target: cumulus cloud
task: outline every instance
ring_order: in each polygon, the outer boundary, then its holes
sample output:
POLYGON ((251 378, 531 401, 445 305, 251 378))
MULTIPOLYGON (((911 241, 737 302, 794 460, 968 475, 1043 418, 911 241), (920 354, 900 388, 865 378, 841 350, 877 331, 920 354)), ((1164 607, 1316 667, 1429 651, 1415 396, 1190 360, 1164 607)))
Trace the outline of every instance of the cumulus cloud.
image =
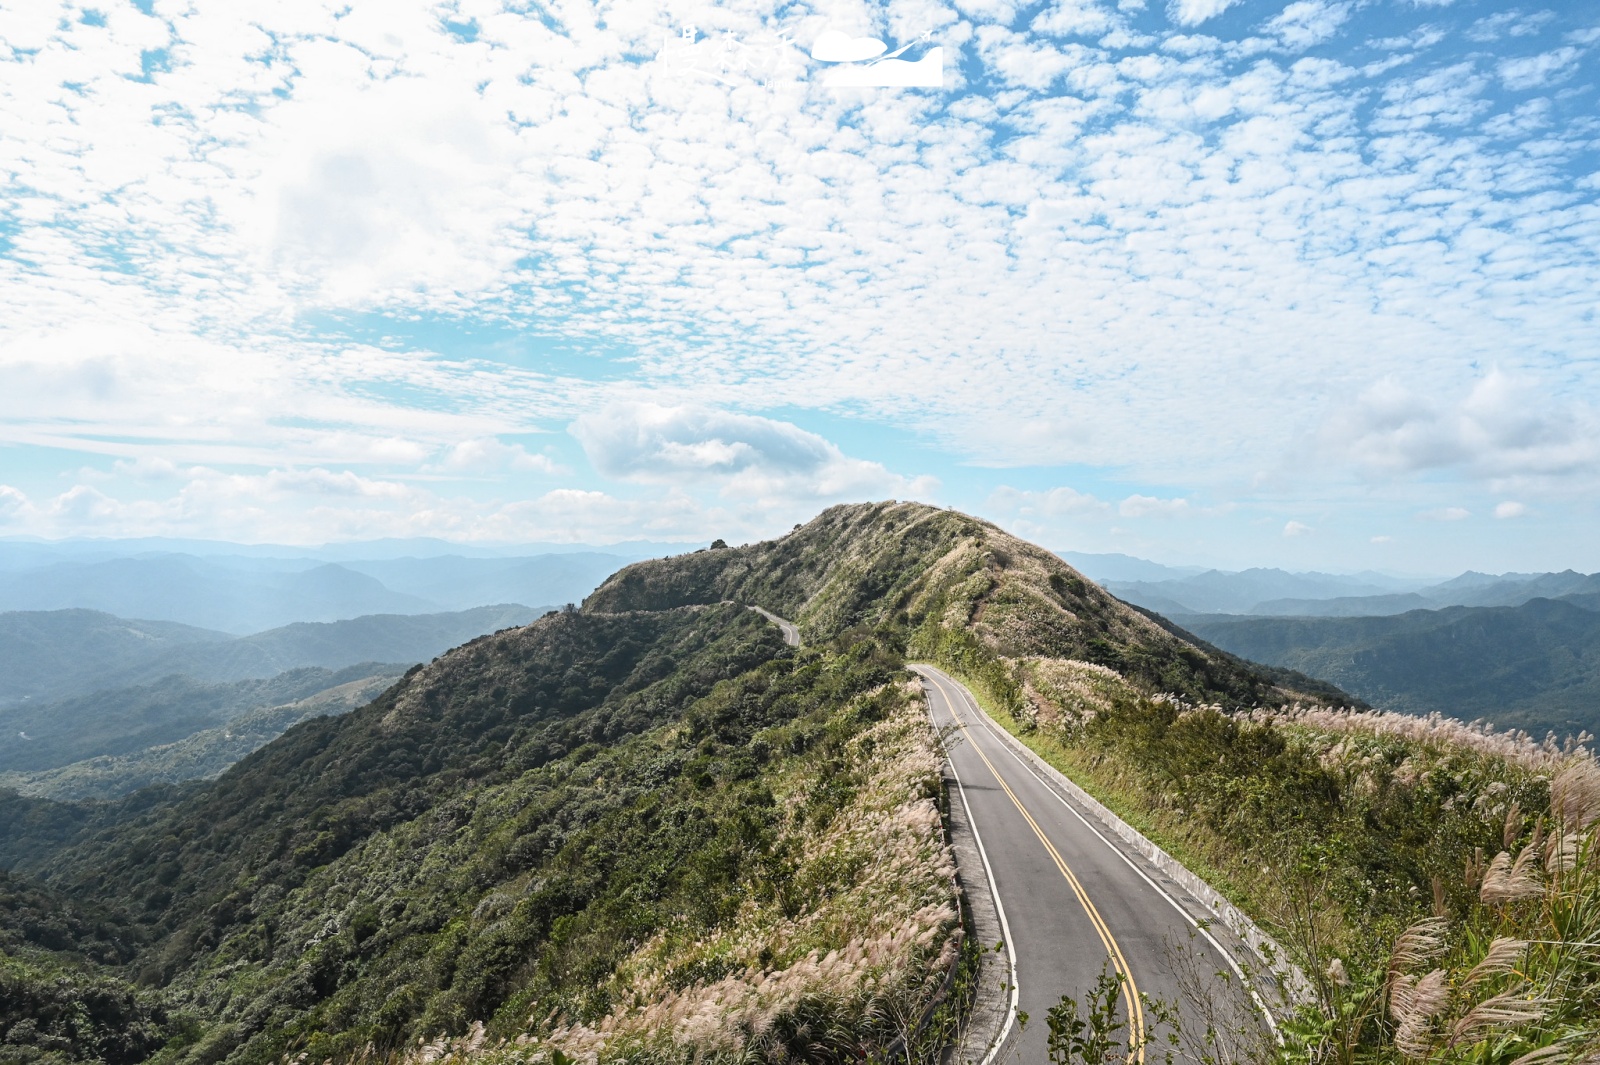
POLYGON ((877 497, 900 494, 927 496, 938 484, 924 477, 913 481, 891 473, 879 463, 850 458, 824 438, 784 421, 690 405, 670 406, 646 402, 619 402, 578 418, 569 429, 597 470, 606 476, 649 483, 672 484, 713 482, 728 496, 786 496, 820 499, 877 497))
POLYGON ((1064 37, 1073 36, 1092 36, 1105 33, 1122 24, 1117 15, 1097 0, 1055 0, 1036 16, 1030 26, 1032 32, 1064 37))
POLYGON ((1412 473, 1456 467, 1480 478, 1561 479, 1600 473, 1600 422, 1592 409, 1582 404, 1556 402, 1534 381, 1495 370, 1480 378, 1465 396, 1450 404, 1420 393, 1389 377, 1365 389, 1351 409, 1334 416, 1324 433, 1325 442, 1373 472, 1412 473))
POLYGON ((1296 520, 1290 520, 1283 526, 1282 535, 1287 538, 1303 537, 1313 532, 1312 527, 1296 520))
MULTIPOLYGON (((558 427, 620 395, 693 395, 704 408, 841 410, 934 439, 950 463, 1112 466, 1142 485, 1241 483, 1339 400, 1402 365, 1401 394, 1347 420, 1350 453, 1371 470, 1491 477, 1570 477, 1584 466, 1592 415, 1536 394, 1530 427, 1446 400, 1475 369, 1515 352, 1530 374, 1562 374, 1567 395, 1594 395, 1592 291, 1597 262, 1587 127, 1563 117, 1589 97, 1525 112, 1502 99, 1502 87, 1555 85, 1577 59, 1561 47, 1523 58, 1463 38, 1477 11, 1405 9, 1299 0, 1245 20, 1220 18, 1230 0, 1172 0, 1171 22, 1215 33, 1136 37, 1123 15, 1142 3, 1049 0, 1023 35, 1010 0, 963 0, 980 29, 937 7, 886 8, 884 32, 902 44, 927 30, 961 59, 962 85, 944 93, 831 94, 812 81, 804 49, 793 47, 798 73, 779 86, 675 78, 654 60, 669 20, 578 4, 557 20, 492 4, 479 12, 476 40, 447 33, 433 3, 398 0, 274 5, 247 0, 142 11, 125 3, 86 23, 70 5, 7 5, 0 108, 9 165, 0 331, 0 440, 24 448, 235 469, 356 467, 375 482, 481 473, 491 456, 453 452, 462 441, 512 438, 558 427), (481 351, 484 326, 553 334, 552 353, 481 351), (1281 50, 1347 41, 1349 53, 1285 58, 1281 50), (159 49, 167 61, 146 78, 140 56, 159 49), (1372 57, 1370 36, 1405 53, 1372 57)), ((903 495, 914 489, 871 463, 830 457, 802 476, 692 440, 654 460, 715 494, 737 477, 794 491, 821 481, 903 495)), ((804 42, 825 27, 811 9, 761 1, 716 9, 716 34, 783 31, 804 42)), ((1472 31, 1533 49, 1535 31, 1585 49, 1585 28, 1529 12, 1472 31)), ((40 501, 59 490, 23 484, 40 501)))
POLYGON ((29 500, 25 493, 9 485, 0 485, 0 524, 10 525, 21 518, 25 509, 29 506, 29 500))
POLYGON ((1471 512, 1465 508, 1457 506, 1452 506, 1419 512, 1416 516, 1418 520, 1444 522, 1454 522, 1464 520, 1469 517, 1471 512))
POLYGON ((1520 502, 1512 501, 1502 501, 1495 506, 1493 512, 1495 519, 1511 519, 1524 516, 1528 511, 1526 505, 1520 502))

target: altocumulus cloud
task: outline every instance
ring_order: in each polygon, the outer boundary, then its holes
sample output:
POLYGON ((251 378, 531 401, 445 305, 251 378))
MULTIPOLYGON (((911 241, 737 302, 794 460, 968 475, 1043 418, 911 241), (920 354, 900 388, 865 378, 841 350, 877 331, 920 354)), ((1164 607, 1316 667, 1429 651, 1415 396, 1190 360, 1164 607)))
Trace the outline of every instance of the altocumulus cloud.
MULTIPOLYGON (((728 534, 733 496, 788 500, 922 494, 918 484, 789 424, 726 411, 839 410, 938 442, 941 463, 1123 470, 1115 497, 1012 500, 1042 519, 1195 513, 1292 449, 1306 425, 1329 424, 1343 462, 1378 478, 1447 483, 1439 498, 1395 504, 1391 517, 1450 501, 1460 480, 1504 481, 1472 506, 1527 497, 1543 522, 1559 513, 1535 480, 1597 496, 1593 295, 1600 245, 1593 172, 1595 23, 1583 8, 1348 0, 1059 0, 855 4, 848 33, 906 41, 927 32, 957 60, 945 92, 840 96, 808 72, 768 90, 681 78, 651 59, 681 12, 634 6, 354 0, 161 4, 0 4, 0 229, 0 441, 33 458, 8 470, 14 524, 51 522, 62 451, 171 464, 117 472, 59 513, 96 531, 154 531, 196 518, 203 492, 215 530, 281 528, 301 534, 540 536, 541 521, 574 535, 669 513, 685 535, 728 534), (573 434, 626 486, 614 497, 597 478, 545 485, 566 472, 510 445, 589 414, 573 434), (261 475, 238 492, 211 473, 171 500, 124 505, 197 467, 261 475), (483 343, 485 323, 553 335, 549 348, 483 343), (700 406, 619 413, 611 399, 693 395, 700 406), (672 497, 658 486, 676 476, 705 498, 672 497), (444 11, 473 16, 475 34, 453 33, 444 11), (455 497, 418 488, 456 478, 455 497), (1505 378, 1471 382, 1499 362, 1505 378)), ((802 64, 834 13, 753 0, 706 7, 708 34, 789 34, 802 64)), ((1330 485, 1285 476, 1294 492, 1323 499, 1330 485)))
POLYGON ((647 402, 619 402, 577 419, 569 429, 597 470, 605 476, 641 482, 675 484, 712 481, 726 494, 778 496, 796 498, 843 498, 890 494, 929 496, 938 486, 929 478, 907 479, 894 474, 880 464, 852 458, 826 439, 792 424, 768 418, 691 405, 670 406, 647 402))

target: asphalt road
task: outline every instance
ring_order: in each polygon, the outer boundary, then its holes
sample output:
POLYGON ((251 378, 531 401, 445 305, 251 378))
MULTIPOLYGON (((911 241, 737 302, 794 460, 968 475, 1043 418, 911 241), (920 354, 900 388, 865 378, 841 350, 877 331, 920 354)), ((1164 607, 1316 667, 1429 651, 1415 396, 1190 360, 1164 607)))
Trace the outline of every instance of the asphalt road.
POLYGON ((750 609, 758 613, 779 626, 784 640, 788 646, 799 647, 801 642, 799 631, 796 625, 758 606, 751 606, 750 609))
MULTIPOLYGON (((1082 1002, 1106 966, 1125 975, 1119 1015, 1138 1032, 1155 1025, 1139 1004, 1139 993, 1176 1004, 1186 1023, 1200 1023, 1180 1001, 1167 953, 1168 940, 1200 952, 1205 974, 1233 969, 1219 942, 1192 936, 1196 915, 1157 884, 1161 877, 1115 846, 1056 787, 1048 783, 998 736, 998 730, 959 683, 935 668, 919 665, 935 726, 949 730, 949 759, 960 792, 950 800, 966 802, 988 870, 963 870, 963 876, 990 876, 1011 938, 1016 1008, 1030 1016, 1025 1027, 1007 1020, 1000 1042, 983 1061, 1030 1064, 1046 1062, 1047 1011, 1067 994, 1082 1002)), ((1163 1036, 1154 1032, 1151 1048, 1140 1058, 1160 1062, 1163 1036)))

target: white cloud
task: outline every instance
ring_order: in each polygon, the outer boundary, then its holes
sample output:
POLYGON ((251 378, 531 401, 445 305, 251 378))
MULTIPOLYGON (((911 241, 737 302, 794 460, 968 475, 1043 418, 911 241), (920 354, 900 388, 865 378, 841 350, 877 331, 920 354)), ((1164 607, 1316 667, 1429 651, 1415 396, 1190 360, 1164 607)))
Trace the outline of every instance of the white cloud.
POLYGON ((1167 11, 1169 18, 1180 25, 1187 26, 1197 25, 1218 15, 1242 0, 1169 0, 1167 11))
POLYGON ((1501 80, 1507 89, 1517 91, 1538 88, 1567 78, 1576 69, 1578 60, 1583 53, 1579 48, 1568 46, 1536 55, 1503 60, 1498 65, 1497 70, 1501 80))
POLYGON ((1477 20, 1464 33, 1469 39, 1484 43, 1492 43, 1507 37, 1521 37, 1535 35, 1556 16, 1549 10, 1526 13, 1517 8, 1493 14, 1477 20))
POLYGON ((1186 498, 1173 498, 1167 499, 1139 494, 1133 494, 1123 499, 1118 505, 1118 514, 1123 517, 1132 518, 1157 517, 1162 518, 1184 517, 1198 512, 1186 498))
POLYGON ((988 496, 988 507, 999 512, 1025 517, 1054 518, 1110 513, 1110 505, 1091 494, 1082 492, 1068 486, 1061 486, 1043 491, 1019 490, 1003 485, 988 496))
POLYGON ((723 495, 753 498, 776 496, 811 499, 870 498, 902 494, 925 497, 937 490, 937 482, 924 478, 909 480, 890 473, 882 464, 850 458, 825 439, 787 422, 689 405, 668 406, 646 402, 620 402, 576 419, 570 429, 597 470, 606 476, 645 483, 676 484, 713 482, 723 495))
POLYGON ((1377 535, 1370 538, 1370 542, 1374 544, 1384 544, 1393 542, 1394 538, 1388 535, 1377 535))
POLYGON ((1295 520, 1290 520, 1283 526, 1282 535, 1287 538, 1292 538, 1305 536, 1311 534, 1314 530, 1310 526, 1295 520))
POLYGON ((1551 479, 1590 478, 1600 471, 1600 419, 1587 404, 1554 401, 1535 381, 1494 370, 1480 378, 1466 395, 1453 403, 1440 403, 1387 377, 1365 390, 1350 409, 1333 417, 1323 431, 1324 443, 1372 472, 1405 473, 1456 468, 1483 479, 1551 479))
POLYGON ((9 485, 0 485, 0 525, 10 525, 20 520, 23 516, 24 511, 29 507, 29 500, 25 493, 9 485))
POLYGON ((521 444, 507 444, 493 436, 461 441, 449 447, 439 462, 430 468, 439 472, 474 473, 490 473, 502 471, 529 471, 550 474, 565 472, 547 455, 529 453, 521 444))
MULTIPOLYGON (((1114 466, 1134 483, 1207 487, 1240 482, 1381 374, 1405 366, 1402 395, 1347 422, 1348 453, 1376 472, 1579 479, 1593 468, 1593 414, 1537 388, 1527 412, 1448 400, 1480 366, 1508 360, 1580 401, 1596 395, 1591 298, 1600 250, 1586 160, 1593 131, 1552 111, 1502 113, 1498 84, 1554 84, 1567 52, 1497 61, 1459 48, 1468 13, 1432 12, 1406 48, 1451 47, 1389 71, 1363 54, 1287 61, 1269 38, 1235 35, 1226 0, 1174 2, 1172 21, 1217 33, 1151 43, 1125 32, 1110 3, 1056 0, 1016 35, 1014 3, 976 0, 967 8, 998 24, 978 31, 945 8, 890 6, 882 30, 897 43, 936 29, 974 81, 941 96, 889 93, 841 99, 796 76, 779 92, 670 78, 649 61, 668 20, 629 7, 564 7, 560 22, 486 5, 475 43, 443 33, 432 2, 162 6, 159 19, 115 3, 102 27, 46 3, 4 7, 8 40, 30 42, 0 78, 8 248, 1 257, 0 440, 172 467, 129 469, 127 477, 182 477, 187 469, 357 468, 375 482, 484 469, 454 447, 558 427, 620 396, 691 395, 707 409, 830 408, 925 435, 954 462, 1114 466), (559 334, 556 355, 481 352, 472 330, 559 334), (381 315, 370 344, 333 339, 327 322, 363 321, 381 315), (167 47, 171 68, 139 80, 140 54, 167 47)), ((1280 1, 1267 27, 1292 48, 1393 25, 1380 6, 1280 1)), ((762 1, 719 9, 706 31, 752 34, 767 23, 812 41, 823 16, 762 1)), ((759 461, 728 475, 704 439, 674 459, 716 491, 736 477, 798 492, 805 480, 759 461)), ((808 478, 887 494, 913 490, 875 464, 829 457, 808 478)), ((1530 13, 1474 31, 1517 40, 1539 21, 1530 13)))
POLYGON ((1469 517, 1471 512, 1465 508, 1454 506, 1419 512, 1416 516, 1417 520, 1447 522, 1454 522, 1464 520, 1469 517))
POLYGON ((1514 501, 1502 501, 1496 505, 1493 511, 1494 517, 1498 519, 1513 519, 1527 515, 1528 509, 1525 504, 1514 501))
POLYGON ((1329 3, 1322 0, 1296 0, 1262 26, 1265 32, 1277 36, 1289 48, 1300 50, 1319 44, 1333 37, 1350 16, 1352 3, 1329 3))
POLYGON ((1122 23, 1117 16, 1097 0, 1055 0, 1036 16, 1030 25, 1032 32, 1061 37, 1078 36, 1095 36, 1108 32, 1122 23))

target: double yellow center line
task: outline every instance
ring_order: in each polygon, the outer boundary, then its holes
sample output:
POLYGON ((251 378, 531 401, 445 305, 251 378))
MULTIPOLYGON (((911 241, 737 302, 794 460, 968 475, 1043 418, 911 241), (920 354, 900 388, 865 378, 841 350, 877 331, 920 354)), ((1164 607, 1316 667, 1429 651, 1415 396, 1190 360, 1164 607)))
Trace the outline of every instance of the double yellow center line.
POLYGON ((962 733, 1038 838, 1073 891, 1102 942, 1119 976, 1129 1019, 1130 1042, 1134 1049, 1129 1058, 1130 1062, 1144 1063, 1145 1020, 1138 990, 1130 966, 1110 930, 1081 883, 1035 820, 981 748, 972 738, 965 721, 956 708, 956 702, 940 682, 934 681, 945 697, 952 714, 962 733))

